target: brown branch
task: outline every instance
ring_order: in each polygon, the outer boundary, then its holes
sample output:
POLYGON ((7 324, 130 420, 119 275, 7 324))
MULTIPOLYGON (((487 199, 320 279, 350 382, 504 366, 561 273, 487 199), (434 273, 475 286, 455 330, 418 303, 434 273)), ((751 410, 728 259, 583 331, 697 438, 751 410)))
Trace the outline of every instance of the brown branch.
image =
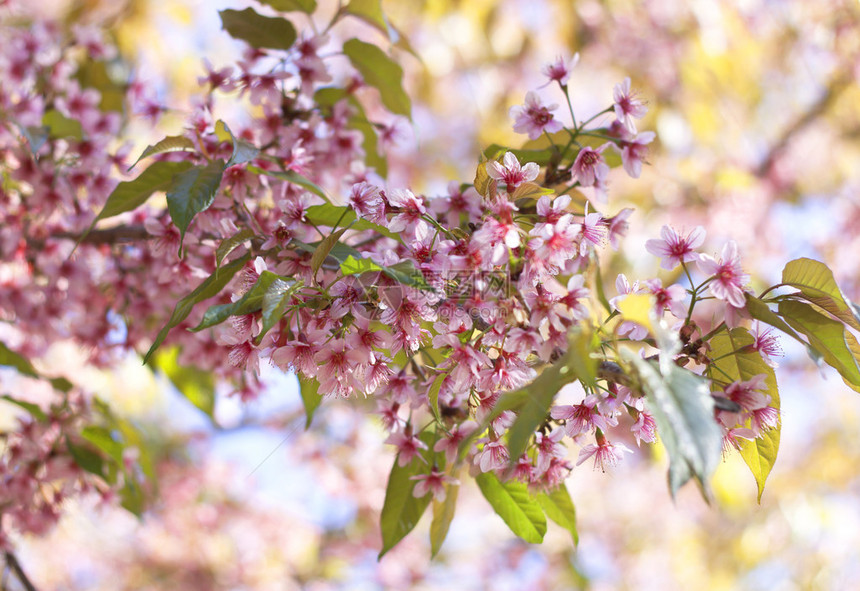
MULTIPOLYGON (((109 244, 144 241, 152 238, 143 225, 135 225, 131 226, 117 226, 112 228, 92 230, 81 240, 81 243, 100 245, 103 244, 109 244)), ((59 232, 50 236, 53 238, 68 239, 77 241, 81 238, 81 234, 70 232, 59 232)))
POLYGON ((782 133, 770 149, 766 157, 756 169, 756 175, 765 176, 779 157, 785 152, 793 138, 802 131, 816 119, 826 112, 845 90, 852 84, 853 78, 848 70, 842 70, 831 79, 821 97, 814 103, 789 126, 782 133))
POLYGON ((37 591, 37 589, 29 579, 15 556, 12 552, 6 551, 4 555, 7 567, 10 568, 26 591, 37 591))

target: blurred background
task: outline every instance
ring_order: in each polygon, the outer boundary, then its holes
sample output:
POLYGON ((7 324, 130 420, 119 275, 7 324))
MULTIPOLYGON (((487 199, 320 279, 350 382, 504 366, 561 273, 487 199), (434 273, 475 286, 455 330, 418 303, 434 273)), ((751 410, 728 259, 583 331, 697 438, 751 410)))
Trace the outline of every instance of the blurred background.
MULTIPOLYGON (((542 547, 517 541, 472 486, 464 486, 450 535, 437 559, 429 560, 428 518, 379 563, 377 522, 392 458, 379 427, 351 403, 325 403, 307 432, 294 380, 266 368, 267 394, 248 404, 223 396, 216 404, 217 427, 134 357, 111 373, 87 369, 87 383, 159 442, 159 501, 141 521, 118 508, 74 501, 57 529, 46 538, 21 540, 20 560, 39 589, 123 590, 462 589, 711 589, 853 589, 860 578, 860 397, 848 389, 834 372, 815 370, 799 347, 785 341, 778 377, 782 399, 782 439, 779 457, 759 505, 754 480, 737 455, 728 456, 715 477, 716 501, 708 507, 692 486, 670 500, 661 449, 644 450, 605 475, 585 464, 574 470, 567 484, 576 503, 580 540, 575 550, 567 533, 552 526, 542 547)), ((581 0, 412 0, 382 2, 387 14, 420 58, 398 50, 414 105, 414 123, 399 122, 398 146, 390 152, 390 185, 441 193, 449 180, 471 181, 481 149, 492 143, 520 145, 507 112, 535 88, 548 103, 565 103, 557 87, 545 85, 540 68, 557 57, 581 56, 569 83, 574 112, 587 118, 612 102, 612 87, 627 77, 650 109, 638 128, 658 132, 640 180, 612 172, 606 215, 634 207, 629 237, 611 261, 613 273, 634 269, 636 278, 657 276, 656 261, 644 255, 644 243, 666 222, 678 227, 706 226, 706 251, 716 251, 725 239, 737 240, 755 289, 778 281, 784 262, 802 255, 828 262, 850 299, 860 300, 860 5, 855 0, 581 0)), ((112 34, 138 78, 159 88, 163 104, 190 105, 206 57, 216 68, 234 62, 243 48, 221 31, 217 9, 244 7, 242 0, 35 1, 47 18, 100 24, 112 34)), ((181 107, 154 129, 139 126, 135 150, 181 126, 181 107)), ((58 349, 51 367, 76 367, 76 351, 58 349)), ((335 6, 320 0, 319 26, 335 6)))

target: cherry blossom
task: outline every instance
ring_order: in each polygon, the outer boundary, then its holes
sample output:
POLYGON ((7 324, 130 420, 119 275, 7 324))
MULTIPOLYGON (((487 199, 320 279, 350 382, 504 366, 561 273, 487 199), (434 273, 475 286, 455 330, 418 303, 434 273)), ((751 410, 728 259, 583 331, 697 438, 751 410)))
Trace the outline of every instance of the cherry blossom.
POLYGON ((698 225, 685 236, 679 234, 667 224, 661 228, 661 239, 649 239, 645 245, 646 250, 650 253, 661 258, 661 267, 668 270, 673 269, 679 264, 698 260, 700 255, 694 250, 703 244, 705 237, 705 229, 698 225))
POLYGON ((723 247, 719 261, 708 255, 700 255, 697 263, 702 272, 713 277, 713 281, 709 285, 710 292, 717 298, 725 301, 737 309, 745 307, 744 286, 750 277, 742 272, 737 245, 734 241, 728 241, 723 247))
POLYGON ((533 91, 528 91, 524 105, 511 107, 509 116, 514 119, 514 132, 527 134, 530 139, 536 139, 544 133, 554 133, 560 131, 563 127, 562 123, 553 117, 551 112, 559 106, 554 104, 546 106, 542 103, 538 95, 533 91))

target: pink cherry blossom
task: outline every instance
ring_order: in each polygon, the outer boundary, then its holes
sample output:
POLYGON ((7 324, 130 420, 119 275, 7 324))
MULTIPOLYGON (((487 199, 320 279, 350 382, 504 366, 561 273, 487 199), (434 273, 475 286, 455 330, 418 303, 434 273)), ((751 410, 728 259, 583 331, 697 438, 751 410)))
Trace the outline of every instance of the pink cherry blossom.
POLYGON ((742 272, 737 245, 734 241, 729 241, 723 247, 720 260, 718 261, 708 255, 700 255, 698 265, 702 272, 714 278, 709 285, 709 289, 712 295, 736 308, 744 308, 746 303, 743 288, 750 277, 742 272))
POLYGON ((538 139, 544 132, 553 133, 560 131, 563 127, 562 123, 554 118, 551 111, 557 108, 556 104, 544 106, 536 92, 528 91, 524 105, 520 106, 515 106, 510 109, 510 115, 514 120, 514 131, 518 133, 526 133, 530 139, 538 139))
POLYGON ((615 103, 614 108, 616 116, 624 125, 631 134, 636 134, 636 126, 634 120, 642 118, 647 112, 647 108, 638 98, 636 94, 630 90, 631 86, 630 77, 614 87, 613 95, 615 103))
POLYGON ((705 229, 698 225, 685 236, 681 235, 668 225, 664 225, 661 230, 661 239, 651 239, 646 242, 645 247, 648 252, 662 258, 661 267, 665 269, 670 270, 682 263, 698 260, 699 256, 694 250, 704 242, 705 236, 705 229))
POLYGON ((606 143, 595 149, 588 146, 583 147, 578 154, 573 165, 572 171, 579 183, 584 187, 594 186, 599 181, 604 181, 609 172, 609 167, 603 158, 602 153, 610 144, 606 143))
POLYGON ((390 205, 399 212, 388 222, 388 229, 394 232, 410 231, 419 240, 429 236, 430 226, 422 217, 426 213, 426 209, 421 199, 406 189, 393 189, 385 193, 385 197, 390 205))
POLYGON ((414 457, 420 453, 420 450, 427 450, 428 446, 415 435, 411 432, 411 428, 407 425, 403 432, 394 432, 384 442, 393 445, 397 447, 397 464, 402 467, 410 463, 414 457))
POLYGON ((445 474, 434 467, 429 473, 412 476, 409 479, 417 481, 412 493, 415 498, 425 497, 428 492, 432 493, 434 499, 438 502, 444 501, 446 495, 445 484, 455 485, 459 485, 459 481, 445 474))
POLYGON ((656 133, 648 131, 640 133, 633 139, 629 141, 624 141, 620 142, 622 163, 624 170, 633 178, 639 178, 643 164, 648 153, 648 146, 656 137, 656 133))
POLYGON ((582 449, 579 454, 576 465, 580 465, 592 457, 594 457, 594 469, 600 468, 604 473, 607 466, 611 467, 617 465, 623 458, 623 453, 632 453, 634 452, 622 443, 612 443, 603 434, 598 434, 597 439, 597 444, 589 444, 582 449))
POLYGON ((562 56, 558 56, 554 61, 545 65, 541 70, 542 74, 548 78, 550 83, 554 81, 563 87, 567 85, 571 71, 578 63, 580 58, 579 53, 575 53, 571 60, 568 63, 562 56))
POLYGON ((501 163, 494 160, 487 162, 486 169, 490 177, 507 185, 509 191, 513 191, 520 183, 535 180, 539 174, 540 168, 535 162, 529 162, 523 168, 514 154, 510 152, 506 152, 501 163))

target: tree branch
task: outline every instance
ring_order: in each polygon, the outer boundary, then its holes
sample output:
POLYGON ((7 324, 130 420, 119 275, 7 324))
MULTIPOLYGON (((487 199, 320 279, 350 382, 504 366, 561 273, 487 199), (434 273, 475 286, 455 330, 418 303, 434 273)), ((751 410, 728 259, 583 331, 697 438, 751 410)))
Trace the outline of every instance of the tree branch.
POLYGON ((37 591, 37 589, 27 576, 14 554, 7 550, 4 554, 7 567, 13 572, 26 591, 37 591))

